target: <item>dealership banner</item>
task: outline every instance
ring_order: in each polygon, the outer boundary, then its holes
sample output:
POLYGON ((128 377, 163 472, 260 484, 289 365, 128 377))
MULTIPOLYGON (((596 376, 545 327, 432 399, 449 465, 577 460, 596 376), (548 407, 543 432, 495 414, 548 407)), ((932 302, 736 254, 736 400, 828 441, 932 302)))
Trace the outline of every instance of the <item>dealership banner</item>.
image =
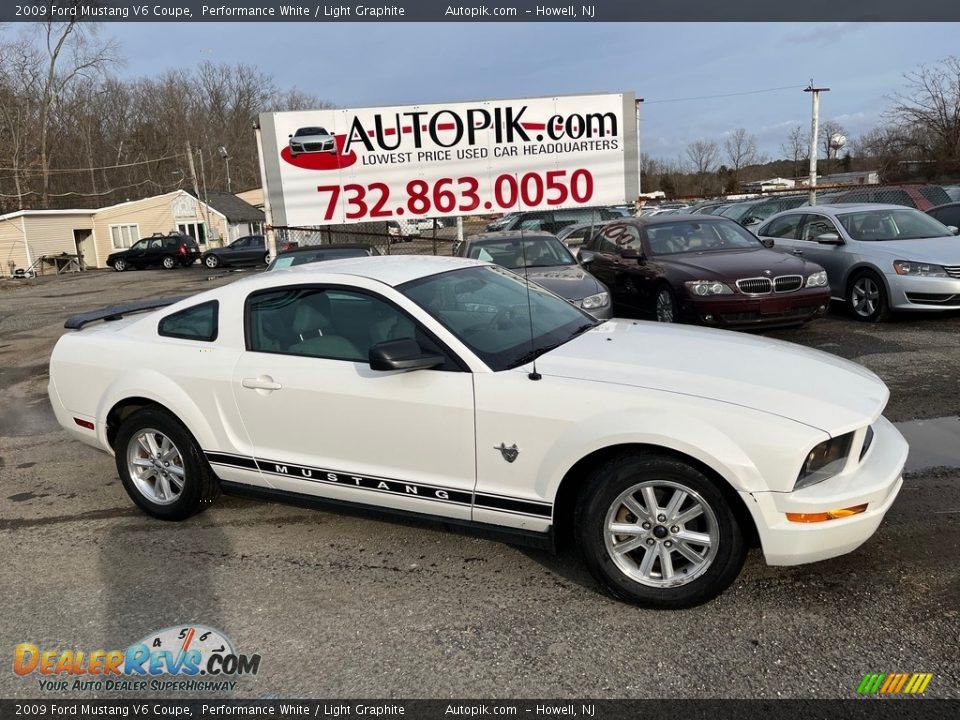
POLYGON ((633 93, 622 93, 366 108, 267 113, 260 115, 265 181, 274 225, 305 226, 443 217, 632 203, 638 192, 635 99, 633 93))
POLYGON ((639 3, 620 0, 596 0, 586 3, 545 2, 541 0, 513 0, 490 2, 451 2, 447 0, 390 0, 372 3, 315 2, 300 0, 166 0, 161 3, 138 0, 39 0, 20 2, 6 0, 0 4, 0 22, 45 22, 49 20, 69 20, 107 22, 284 22, 311 23, 378 22, 537 22, 708 21, 734 22, 739 21, 960 21, 960 4, 954 0, 914 0, 908 3, 901 0, 806 0, 802 2, 778 3, 767 0, 736 0, 722 3, 715 0, 645 0, 639 3))

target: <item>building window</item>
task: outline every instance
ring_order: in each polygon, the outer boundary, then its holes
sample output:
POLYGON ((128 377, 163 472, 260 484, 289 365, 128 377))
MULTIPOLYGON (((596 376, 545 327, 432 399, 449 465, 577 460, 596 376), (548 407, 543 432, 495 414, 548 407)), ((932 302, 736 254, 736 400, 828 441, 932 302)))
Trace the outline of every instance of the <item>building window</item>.
POLYGON ((130 247, 140 239, 138 224, 126 224, 124 225, 110 225, 110 232, 113 249, 125 249, 130 247))

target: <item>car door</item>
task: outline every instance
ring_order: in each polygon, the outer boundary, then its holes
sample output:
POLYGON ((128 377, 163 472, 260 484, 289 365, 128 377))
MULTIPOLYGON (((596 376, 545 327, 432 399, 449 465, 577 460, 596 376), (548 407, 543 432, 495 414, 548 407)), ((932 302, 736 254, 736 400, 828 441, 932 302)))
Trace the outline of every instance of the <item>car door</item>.
POLYGON ((264 261, 266 250, 265 238, 262 236, 249 236, 248 241, 248 245, 244 253, 244 262, 251 264, 262 264, 264 261))
POLYGON ((804 217, 804 213, 798 212, 776 218, 758 229, 758 238, 774 242, 771 249, 781 252, 792 254, 802 254, 805 246, 800 240, 800 231, 804 217))
POLYGON ((832 218, 815 212, 807 212, 804 217, 800 230, 800 237, 795 254, 820 265, 826 270, 831 289, 832 296, 842 298, 845 293, 843 284, 849 259, 849 255, 843 244, 824 244, 817 241, 820 236, 834 233, 841 239, 845 237, 832 218))
POLYGON ((222 255, 223 261, 228 264, 243 264, 246 260, 246 254, 249 243, 249 237, 243 237, 238 239, 225 248, 222 255))
POLYGON ((160 266, 164 252, 164 246, 163 244, 164 238, 158 237, 148 239, 145 251, 141 261, 144 265, 151 266, 160 266))
POLYGON ((150 240, 148 239, 143 239, 131 246, 127 252, 125 258, 129 264, 136 267, 146 265, 147 261, 147 250, 150 240))
POLYGON ((615 305, 630 305, 634 299, 626 297, 619 248, 616 239, 622 231, 616 230, 623 225, 619 223, 611 223, 603 227, 587 242, 578 255, 584 267, 596 278, 607 286, 615 305))
POLYGON ((475 481, 474 405, 472 376, 442 344, 405 312, 381 294, 368 289, 300 285, 255 292, 247 298, 245 309, 246 349, 235 366, 233 380, 235 403, 256 452, 256 461, 265 481, 279 490, 469 520, 475 481), (372 343, 412 337, 425 349, 445 356, 442 367, 408 372, 371 370, 367 358, 372 343))

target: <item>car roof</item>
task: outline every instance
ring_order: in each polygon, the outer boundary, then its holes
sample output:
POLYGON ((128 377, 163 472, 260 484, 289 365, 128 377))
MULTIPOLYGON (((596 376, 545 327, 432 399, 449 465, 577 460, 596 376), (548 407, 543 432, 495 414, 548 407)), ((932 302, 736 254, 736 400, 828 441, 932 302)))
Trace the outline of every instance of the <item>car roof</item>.
POLYGON ((469 267, 490 265, 486 262, 456 257, 408 255, 395 255, 391 256, 369 256, 331 260, 320 263, 308 263, 280 269, 256 276, 273 275, 280 277, 282 272, 296 274, 298 280, 307 281, 312 274, 327 279, 332 275, 362 276, 395 287, 420 278, 469 267))
POLYGON ((292 254, 322 250, 353 249, 369 250, 374 248, 373 244, 365 243, 328 243, 330 244, 307 245, 289 249, 277 254, 278 257, 292 254))
POLYGON ((926 211, 928 213, 935 210, 950 208, 960 206, 960 201, 954 201, 956 202, 945 203, 931 208, 926 211))
POLYGON ((812 206, 801 206, 793 209, 787 210, 780 214, 816 211, 828 215, 837 215, 870 210, 915 210, 915 208, 897 204, 873 203, 833 203, 829 204, 812 206))
POLYGON ((469 236, 465 240, 466 243, 471 243, 487 241, 499 241, 521 239, 556 239, 555 235, 551 233, 543 231, 525 230, 506 230, 481 233, 469 236))
POLYGON ((735 222, 722 216, 703 214, 692 214, 686 213, 682 214, 643 216, 614 220, 613 223, 625 222, 646 225, 651 225, 672 223, 685 221, 702 223, 703 222, 735 222))

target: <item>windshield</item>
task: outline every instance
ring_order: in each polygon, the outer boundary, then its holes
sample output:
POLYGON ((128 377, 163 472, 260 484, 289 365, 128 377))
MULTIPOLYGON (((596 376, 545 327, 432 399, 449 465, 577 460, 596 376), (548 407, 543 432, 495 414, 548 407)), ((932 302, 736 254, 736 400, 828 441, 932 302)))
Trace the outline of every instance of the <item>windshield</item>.
POLYGON ((509 269, 574 265, 576 261, 564 245, 559 240, 552 238, 535 238, 522 240, 518 238, 499 241, 485 241, 469 244, 468 257, 493 263, 509 269))
POLYGON ((665 255, 690 252, 736 249, 755 249, 759 247, 759 242, 755 236, 735 223, 724 221, 679 221, 675 222, 651 224, 647 226, 648 243, 651 255, 665 255))
POLYGON ((538 355, 562 344, 599 323, 595 319, 543 288, 497 266, 476 266, 418 279, 397 288, 442 324, 492 369, 498 371, 516 367, 531 361, 538 355))
POLYGON ((328 133, 326 129, 321 127, 308 127, 304 128, 301 128, 296 131, 295 137, 299 137, 319 135, 327 135, 328 133))
POLYGON ((733 220, 739 221, 748 215, 751 211, 755 204, 756 203, 738 203, 729 206, 722 210, 720 214, 733 220))
POLYGON ((337 249, 319 249, 315 251, 299 252, 278 256, 268 268, 268 270, 273 270, 315 262, 338 259, 364 257, 370 254, 362 248, 339 248, 337 249))
POLYGON ((938 221, 925 214, 913 209, 905 208, 901 209, 888 209, 868 210, 838 215, 838 219, 852 239, 860 241, 874 241, 903 240, 953 236, 951 231, 938 221))

